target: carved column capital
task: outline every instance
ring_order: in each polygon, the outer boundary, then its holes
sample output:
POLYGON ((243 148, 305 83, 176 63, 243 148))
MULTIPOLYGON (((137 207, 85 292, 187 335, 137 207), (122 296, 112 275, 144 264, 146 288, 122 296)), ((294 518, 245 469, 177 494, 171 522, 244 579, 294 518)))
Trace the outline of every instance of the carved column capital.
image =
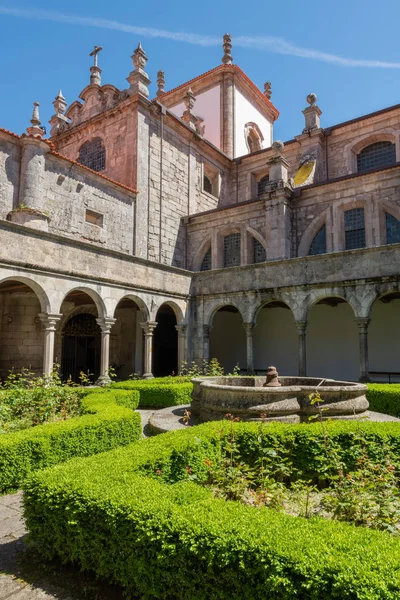
POLYGON ((355 320, 359 329, 359 332, 362 333, 367 332, 368 327, 370 320, 368 317, 363 318, 363 317, 359 318, 356 318, 355 320))
POLYGON ((299 335, 303 335, 306 333, 307 327, 307 322, 306 320, 302 320, 300 321, 295 321, 295 324, 299 335))
POLYGON ((250 336, 254 334, 254 329, 256 325, 253 323, 245 323, 244 321, 243 326, 244 328, 247 336, 250 336))
POLYGON ((203 336, 206 338, 208 338, 212 329, 212 326, 208 325, 203 325, 203 336))
POLYGON ((142 328, 144 332, 145 336, 152 336, 155 328, 156 328, 158 323, 156 322, 146 321, 148 322, 141 322, 140 325, 142 328))
POLYGON ((175 326, 176 331, 177 329, 178 334, 180 337, 184 337, 186 336, 187 328, 187 324, 183 324, 181 323, 175 326))
POLYGON ((116 321, 116 319, 115 318, 107 317, 103 317, 95 319, 98 325, 99 325, 101 330, 102 334, 109 334, 111 330, 112 327, 116 321))
POLYGON ((47 313, 39 313, 39 315, 38 315, 40 319, 43 324, 45 332, 46 331, 55 331, 56 329, 57 324, 60 320, 62 316, 62 314, 54 313, 55 314, 47 313))

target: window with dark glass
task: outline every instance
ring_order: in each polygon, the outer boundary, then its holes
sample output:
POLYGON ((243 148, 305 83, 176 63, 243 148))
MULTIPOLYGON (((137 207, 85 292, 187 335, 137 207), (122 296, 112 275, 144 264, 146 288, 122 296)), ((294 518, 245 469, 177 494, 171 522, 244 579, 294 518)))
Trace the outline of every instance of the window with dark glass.
POLYGON ((312 241, 309 251, 308 255, 316 255, 323 254, 327 252, 326 247, 326 225, 324 224, 315 236, 312 241))
POLYGON ((255 238, 253 238, 253 263, 258 263, 267 261, 266 260, 266 252, 264 246, 255 238))
POLYGON ((206 271, 211 270, 211 248, 209 248, 207 252, 205 254, 200 267, 200 271, 206 271))
POLYGON ((95 171, 99 172, 105 169, 105 163, 106 157, 105 148, 103 144, 103 140, 100 138, 94 138, 93 140, 85 142, 81 147, 79 151, 79 155, 78 162, 86 166, 95 171))
POLYGON ((363 172, 372 169, 393 164, 396 162, 396 152, 394 143, 387 141, 380 141, 372 144, 363 149, 357 156, 357 172, 363 172))
POLYGON ((344 213, 345 237, 345 249, 347 250, 365 247, 365 235, 364 212, 364 208, 358 208, 349 210, 344 213))
POLYGON ((240 233, 232 233, 224 238, 224 267, 240 266, 241 262, 241 237, 240 233))
POLYGON ((264 193, 269 182, 269 176, 268 174, 266 175, 258 181, 257 186, 257 192, 258 196, 260 196, 264 193))
POLYGON ((204 174, 203 181, 203 190, 208 193, 211 194, 212 194, 212 184, 210 178, 205 175, 204 174))
POLYGON ((391 214, 386 212, 386 244, 400 243, 400 221, 391 214))

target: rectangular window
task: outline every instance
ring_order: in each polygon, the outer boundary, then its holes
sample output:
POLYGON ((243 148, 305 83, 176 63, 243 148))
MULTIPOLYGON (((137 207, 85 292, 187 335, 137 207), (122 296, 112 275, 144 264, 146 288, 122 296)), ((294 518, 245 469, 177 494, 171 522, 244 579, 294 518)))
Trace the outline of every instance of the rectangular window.
POLYGON ((345 235, 345 249, 347 250, 366 247, 365 236, 364 213, 364 208, 357 208, 355 209, 349 210, 344 213, 345 235))
POLYGON ((86 212, 85 217, 85 221, 88 223, 101 227, 103 227, 103 215, 91 210, 87 209, 86 212))

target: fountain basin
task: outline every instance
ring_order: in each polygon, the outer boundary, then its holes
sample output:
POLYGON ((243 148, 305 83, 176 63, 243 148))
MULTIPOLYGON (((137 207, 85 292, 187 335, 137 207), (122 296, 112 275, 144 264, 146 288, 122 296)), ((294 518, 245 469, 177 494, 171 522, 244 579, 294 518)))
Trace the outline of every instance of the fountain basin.
POLYGON ((322 410, 322 417, 334 419, 357 419, 367 415, 369 404, 366 397, 367 386, 360 383, 305 377, 279 377, 281 387, 263 387, 266 377, 242 377, 221 376, 208 378, 197 378, 192 380, 193 384, 191 415, 199 422, 224 419, 227 413, 244 421, 280 421, 290 423, 296 423, 307 421, 322 410), (315 391, 319 393, 323 402, 319 404, 311 404, 310 397, 315 391))

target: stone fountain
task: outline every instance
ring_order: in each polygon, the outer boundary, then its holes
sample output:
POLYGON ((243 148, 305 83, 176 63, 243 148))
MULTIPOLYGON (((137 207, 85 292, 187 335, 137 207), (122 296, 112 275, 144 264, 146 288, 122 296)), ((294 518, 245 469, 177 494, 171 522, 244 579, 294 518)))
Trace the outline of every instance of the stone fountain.
POLYGON ((368 416, 369 404, 366 397, 367 386, 359 383, 307 377, 279 377, 276 367, 268 367, 266 377, 240 377, 224 376, 193 379, 192 402, 190 408, 191 415, 197 422, 201 422, 224 419, 227 412, 243 421, 279 421, 289 423, 307 422, 312 415, 321 414, 323 418, 338 419, 357 419, 368 416), (322 403, 311 403, 316 393, 320 395, 322 403))

